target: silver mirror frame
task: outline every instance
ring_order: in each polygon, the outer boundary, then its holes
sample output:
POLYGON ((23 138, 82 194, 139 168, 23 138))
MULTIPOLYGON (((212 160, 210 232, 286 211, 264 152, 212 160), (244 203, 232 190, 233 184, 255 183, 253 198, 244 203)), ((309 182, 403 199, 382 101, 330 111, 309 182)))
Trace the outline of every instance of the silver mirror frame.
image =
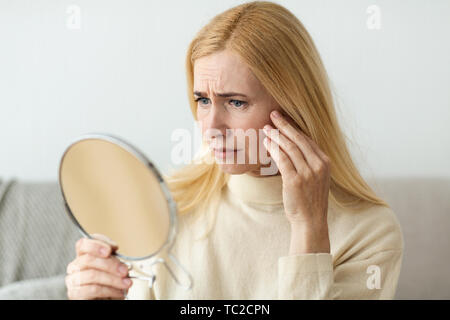
MULTIPOLYGON (((115 252, 114 255, 125 260, 138 261, 148 259, 154 257, 165 249, 167 249, 167 253, 173 262, 185 272, 189 279, 189 285, 183 286, 177 278, 174 273, 167 264, 164 259, 158 259, 150 265, 162 263, 168 270, 178 284, 188 290, 192 287, 192 280, 191 276, 170 252, 173 245, 177 229, 177 209, 176 204, 172 196, 166 183, 157 167, 136 147, 116 136, 105 133, 89 133, 79 136, 71 141, 64 151, 60 161, 58 172, 58 184, 62 195, 64 207, 70 218, 83 236, 94 240, 79 223, 69 206, 62 186, 61 180, 62 166, 64 158, 72 146, 81 141, 85 140, 94 139, 101 140, 115 144, 124 149, 134 156, 149 169, 155 174, 168 204, 169 210, 169 233, 167 238, 163 245, 155 252, 143 257, 131 257, 115 252)), ((150 281, 149 286, 151 288, 155 279, 154 275, 147 277, 131 277, 150 281)), ((131 266, 128 263, 129 270, 131 270, 131 266)))

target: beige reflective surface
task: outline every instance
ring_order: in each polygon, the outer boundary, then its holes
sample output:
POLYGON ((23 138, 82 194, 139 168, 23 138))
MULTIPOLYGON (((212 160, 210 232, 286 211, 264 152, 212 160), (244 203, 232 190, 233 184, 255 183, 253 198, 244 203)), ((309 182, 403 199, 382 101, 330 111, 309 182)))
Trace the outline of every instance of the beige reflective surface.
POLYGON ((64 155, 60 165, 60 184, 67 203, 73 215, 84 231, 91 235, 95 233, 104 234, 117 243, 119 248, 116 252, 124 256, 138 258, 148 256, 158 251, 169 238, 170 216, 168 203, 157 178, 149 167, 133 154, 114 143, 100 139, 84 139, 71 145, 64 155))

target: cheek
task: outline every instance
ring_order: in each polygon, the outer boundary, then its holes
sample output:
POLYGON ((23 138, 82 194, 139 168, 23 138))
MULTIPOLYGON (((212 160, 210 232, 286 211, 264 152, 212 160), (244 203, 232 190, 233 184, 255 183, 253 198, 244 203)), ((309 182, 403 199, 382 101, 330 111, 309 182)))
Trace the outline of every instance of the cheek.
POLYGON ((200 121, 203 117, 204 119, 204 115, 203 113, 199 107, 197 107, 196 112, 197 120, 199 120, 200 121))
POLYGON ((254 139, 253 143, 247 140, 246 147, 246 148, 247 153, 254 152, 252 153, 259 154, 261 148, 265 148, 263 144, 263 140, 266 136, 263 130, 263 128, 266 124, 270 124, 273 126, 269 116, 267 115, 268 116, 263 118, 261 117, 253 120, 252 123, 251 127, 254 132, 256 138, 254 139))
POLYGON ((201 124, 202 126, 202 128, 204 128, 206 117, 206 113, 204 111, 198 110, 201 108, 197 108, 196 117, 197 115, 197 120, 198 124, 201 124))
POLYGON ((267 125, 267 117, 270 121, 270 118, 265 115, 262 115, 258 112, 254 112, 250 114, 241 115, 243 114, 238 114, 233 116, 231 125, 235 128, 240 128, 246 130, 247 130, 252 128, 258 130, 256 129, 262 128, 266 123, 267 125))

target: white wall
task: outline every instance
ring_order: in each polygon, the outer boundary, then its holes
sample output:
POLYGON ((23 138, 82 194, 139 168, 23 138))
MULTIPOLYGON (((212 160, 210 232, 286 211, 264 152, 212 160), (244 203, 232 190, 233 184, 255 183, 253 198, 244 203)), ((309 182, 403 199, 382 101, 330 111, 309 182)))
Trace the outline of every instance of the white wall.
MULTIPOLYGON (((199 28, 215 15, 242 1, 156 1, 60 0, 12 1, 0 0, 0 178, 14 177, 29 180, 56 180, 59 161, 64 149, 73 138, 88 132, 109 132, 125 138, 141 149, 163 170, 169 166, 172 146, 171 133, 177 128, 193 129, 194 123, 188 107, 185 81, 184 60, 187 45, 199 28), (72 29, 77 24, 66 11, 71 4, 81 9, 81 29, 72 29)), ((296 14, 311 33, 326 65, 336 93, 342 126, 350 139, 353 154, 364 175, 391 176, 419 175, 424 176, 450 176, 450 130, 447 125, 450 119, 450 1, 311 0, 307 1, 278 1, 296 14), (365 12, 370 5, 377 5, 381 11, 380 29, 369 29, 367 22, 373 14, 365 12)))

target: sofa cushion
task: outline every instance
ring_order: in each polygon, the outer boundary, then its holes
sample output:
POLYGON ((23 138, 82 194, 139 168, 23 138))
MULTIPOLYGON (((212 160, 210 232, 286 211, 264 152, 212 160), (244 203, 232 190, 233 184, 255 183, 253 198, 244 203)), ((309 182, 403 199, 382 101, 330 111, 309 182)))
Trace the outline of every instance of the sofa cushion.
POLYGON ((73 225, 64 208, 62 196, 57 183, 53 182, 29 182, 23 183, 13 179, 6 181, 0 181, 0 259, 1 263, 0 274, 0 287, 19 281, 31 279, 40 279, 65 274, 68 263, 75 258, 75 243, 81 236, 77 228, 73 225))
POLYGON ((450 274, 449 270, 450 260, 450 252, 449 248, 450 242, 450 179, 441 178, 402 177, 378 178, 375 183, 370 183, 384 200, 388 202, 398 217, 403 233, 405 246, 402 267, 397 290, 396 299, 450 299, 450 274))

